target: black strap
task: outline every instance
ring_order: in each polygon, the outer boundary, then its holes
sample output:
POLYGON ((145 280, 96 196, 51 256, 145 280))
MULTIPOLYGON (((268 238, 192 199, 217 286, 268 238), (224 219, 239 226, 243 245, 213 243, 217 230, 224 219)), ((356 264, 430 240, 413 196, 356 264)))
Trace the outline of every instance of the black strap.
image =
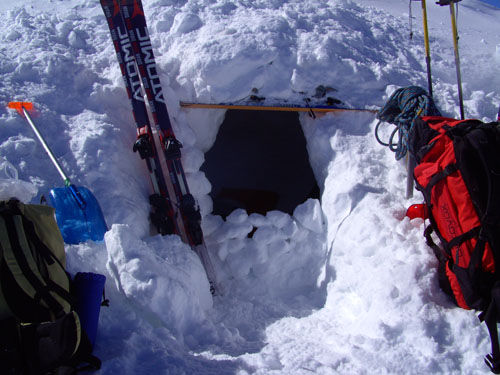
POLYGON ((454 247, 458 246, 464 242, 471 239, 476 237, 480 234, 481 226, 476 226, 468 231, 461 234, 453 238, 448 242, 447 241, 446 247, 450 250, 454 247))
MULTIPOLYGON (((468 240, 472 239, 478 236, 481 230, 481 226, 477 226, 466 232, 461 234, 455 237, 449 241, 443 241, 443 245, 448 253, 451 254, 451 249, 452 249, 457 246, 459 246, 464 242, 468 240)), ((458 259, 459 258, 455 259, 455 263, 458 263, 458 259)))
POLYGON ((18 264, 27 280, 28 280, 35 290, 37 296, 44 301, 55 314, 57 316, 63 312, 64 308, 50 293, 46 287, 41 282, 29 266, 27 261, 23 254, 22 248, 20 244, 16 227, 12 216, 8 215, 4 215, 5 223, 7 228, 12 250, 18 264))
MULTIPOLYGON (((455 237, 450 241, 446 241, 440 236, 441 241, 447 254, 451 254, 451 250, 453 247, 458 246, 464 242, 473 238, 479 236, 481 229, 480 225, 460 235, 455 237)), ((435 232, 439 235, 438 231, 435 231, 434 226, 436 226, 432 224, 428 225, 424 231, 424 236, 426 239, 426 244, 431 247, 438 260, 446 260, 442 250, 434 241, 431 236, 432 233, 435 232)), ((478 259, 481 260, 482 257, 482 252, 478 259)), ((477 266, 477 261, 475 261, 475 266, 477 266)), ((454 261, 456 262, 456 258, 454 261)))
POLYGON ((498 321, 500 309, 500 282, 497 281, 491 292, 491 302, 487 309, 479 315, 480 321, 484 321, 488 329, 491 341, 491 345, 492 353, 485 356, 485 362, 493 373, 500 374, 500 345, 498 339, 497 321, 498 321))
POLYGON ((104 286, 103 291, 103 299, 101 303, 101 306, 108 307, 110 306, 110 302, 109 299, 106 299, 105 288, 104 286))
POLYGON ((458 170, 457 164, 453 163, 447 166, 441 171, 433 175, 430 180, 428 184, 424 189, 426 194, 430 197, 432 188, 440 181, 458 170))
POLYGON ((47 288, 48 287, 50 291, 57 293, 60 297, 64 299, 69 303, 72 308, 76 305, 76 300, 74 296, 67 290, 60 285, 55 282, 51 279, 46 280, 47 284, 47 288))
POLYGON ((482 228, 479 233, 477 241, 470 258, 468 269, 470 275, 471 275, 477 270, 481 268, 482 259, 486 248, 486 240, 483 236, 481 232, 482 232, 482 228))
POLYGON ((426 243, 433 251, 440 264, 446 262, 447 259, 442 250, 434 241, 431 236, 432 232, 434 232, 433 224, 429 224, 426 228, 424 232, 425 240, 426 238, 426 243))
MULTIPOLYGON (((55 261, 68 278, 68 285, 72 284, 69 275, 65 272, 65 268, 58 258, 54 254, 51 250, 37 235, 34 223, 20 213, 26 238, 35 247, 37 251, 48 265, 52 265, 55 261)), ((42 273, 40 273, 47 285, 47 286, 37 290, 35 297, 35 299, 43 298, 44 300, 47 293, 51 291, 56 293, 65 300, 72 306, 76 305, 74 299, 69 292, 42 273)), ((56 316, 59 316, 65 312, 63 310, 56 312, 56 316)))
POLYGON ((67 365, 69 370, 68 374, 76 374, 81 372, 96 371, 100 369, 102 364, 100 359, 92 354, 93 348, 91 343, 85 331, 82 328, 81 333, 80 344, 76 352, 68 363, 64 364, 67 365))
MULTIPOLYGON (((36 233, 35 227, 34 223, 27 219, 26 217, 22 216, 23 226, 26 237, 36 248, 37 252, 41 254, 45 262, 50 265, 57 263, 66 276, 68 281, 68 286, 71 285, 71 280, 68 274, 66 273, 65 268, 60 261, 54 254, 49 247, 48 248, 36 233)), ((47 285, 45 288, 48 292, 55 292, 62 298, 68 302, 71 306, 75 305, 74 297, 70 294, 70 292, 55 282, 47 275, 40 273, 47 285)), ((59 315, 64 314, 64 311, 60 311, 59 315)), ((37 295, 40 293, 37 290, 37 295)))
MULTIPOLYGON (((36 231, 34 223, 26 218, 25 216, 21 215, 23 226, 25 233, 27 239, 34 244, 38 252, 43 258, 47 264, 52 265, 57 258, 53 254, 51 251, 39 237, 36 233, 36 231)), ((62 266, 60 262, 57 263, 62 266)))

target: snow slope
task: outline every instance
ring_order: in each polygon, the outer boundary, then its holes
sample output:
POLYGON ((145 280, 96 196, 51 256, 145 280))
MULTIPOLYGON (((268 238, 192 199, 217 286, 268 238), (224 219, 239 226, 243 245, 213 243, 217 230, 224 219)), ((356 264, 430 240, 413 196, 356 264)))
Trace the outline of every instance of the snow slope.
MULTIPOLYGON (((292 216, 275 210, 265 216, 236 211, 225 220, 211 214, 210 183, 199 169, 223 119, 223 110, 182 110, 178 100, 219 102, 245 99, 255 87, 265 97, 299 103, 319 85, 335 87, 334 96, 350 107, 379 109, 396 87, 417 85, 427 88, 422 20, 419 2, 412 3, 412 40, 410 34, 408 2, 395 0, 278 1, 274 0, 143 0, 174 130, 183 145, 183 161, 191 189, 200 204, 206 240, 225 293, 212 299, 200 261, 177 236, 151 236, 147 219, 149 186, 145 165, 132 150, 135 128, 100 3, 88 0, 16 1, 1 0, 0 51, 0 101, 31 100, 39 110, 36 122, 73 182, 91 188, 100 202, 110 229, 103 242, 67 246, 69 271, 90 271, 105 274, 111 306, 102 310, 95 353, 103 360, 102 374, 360 374, 487 373, 481 357, 489 351, 489 338, 473 312, 457 309, 438 288, 434 256, 423 240, 424 222, 404 218, 405 207, 422 199, 416 194, 414 200, 404 200, 405 168, 373 137, 374 115, 367 113, 330 114, 313 120, 304 113, 301 118, 312 166, 321 190, 321 202, 312 199, 297 207, 292 216), (257 227, 252 239, 246 235, 257 227)), ((500 105, 500 70, 499 9, 476 0, 463 0, 458 11, 462 74, 466 116, 493 121, 500 105)), ((62 181, 28 127, 17 114, 0 107, 0 158, 7 161, 0 171, 0 194, 34 202, 62 181), (13 178, 12 164, 20 179, 13 178)), ((428 3, 434 94, 438 108, 447 116, 459 116, 449 9, 428 3)))

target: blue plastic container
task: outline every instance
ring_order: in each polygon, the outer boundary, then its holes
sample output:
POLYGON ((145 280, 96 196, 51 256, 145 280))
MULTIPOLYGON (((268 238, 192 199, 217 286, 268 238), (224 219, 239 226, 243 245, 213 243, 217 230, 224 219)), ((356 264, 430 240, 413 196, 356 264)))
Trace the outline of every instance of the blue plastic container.
POLYGON ((100 274, 85 272, 86 273, 80 272, 75 275, 74 280, 75 293, 77 298, 75 309, 79 316, 82 327, 86 333, 93 347, 95 342, 97 331, 100 311, 106 277, 100 274))

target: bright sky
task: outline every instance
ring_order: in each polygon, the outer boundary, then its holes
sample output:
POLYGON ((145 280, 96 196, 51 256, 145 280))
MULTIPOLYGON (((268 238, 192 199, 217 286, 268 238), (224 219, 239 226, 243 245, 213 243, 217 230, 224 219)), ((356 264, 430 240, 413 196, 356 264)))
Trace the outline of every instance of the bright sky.
POLYGON ((489 4, 493 5, 500 8, 500 0, 480 0, 482 1, 489 4))

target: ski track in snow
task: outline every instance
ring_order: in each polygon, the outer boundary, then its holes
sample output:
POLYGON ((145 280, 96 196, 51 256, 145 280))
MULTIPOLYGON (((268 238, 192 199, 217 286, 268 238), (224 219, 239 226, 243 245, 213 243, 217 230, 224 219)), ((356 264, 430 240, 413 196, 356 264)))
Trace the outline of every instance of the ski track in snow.
MULTIPOLYGON (((183 144, 183 162, 191 190, 201 206, 204 234, 225 294, 212 299, 200 261, 177 236, 150 236, 148 221, 150 187, 145 165, 132 150, 136 130, 104 16, 97 1, 20 1, 14 5, 2 0, 0 10, 4 21, 0 26, 0 102, 33 100, 39 114, 34 119, 73 183, 93 189, 110 227, 104 242, 67 246, 69 271, 90 271, 105 274, 111 306, 101 311, 96 353, 103 361, 102 374, 443 374, 467 374, 486 373, 481 357, 489 351, 489 338, 473 312, 456 309, 438 288, 435 258, 423 239, 424 222, 403 218, 406 207, 421 199, 404 200, 406 170, 373 137, 374 115, 363 113, 328 114, 313 120, 306 114, 300 115, 311 163, 321 190, 321 202, 312 199, 297 207, 292 216, 275 210, 264 216, 236 210, 225 220, 211 214, 210 183, 199 169, 225 115, 222 110, 181 110, 178 101, 224 102, 246 99, 254 87, 268 99, 299 103, 320 84, 336 89, 331 94, 353 108, 380 108, 395 88, 414 84, 426 88, 425 55, 419 3, 413 4, 413 39, 409 40, 408 3, 394 0, 276 1, 143 0, 164 92, 176 135, 183 144), (251 239, 246 235, 257 228, 251 239)), ((500 78, 499 10, 474 0, 463 0, 459 12, 460 49, 466 116, 493 121, 500 103, 500 78)), ((19 171, 19 182, 0 177, 0 194, 36 202, 53 187, 64 185, 23 119, 2 106, 0 110, 0 161, 7 159, 19 171)), ((448 8, 428 5, 435 99, 439 108, 446 116, 459 116, 454 59, 448 8)))

